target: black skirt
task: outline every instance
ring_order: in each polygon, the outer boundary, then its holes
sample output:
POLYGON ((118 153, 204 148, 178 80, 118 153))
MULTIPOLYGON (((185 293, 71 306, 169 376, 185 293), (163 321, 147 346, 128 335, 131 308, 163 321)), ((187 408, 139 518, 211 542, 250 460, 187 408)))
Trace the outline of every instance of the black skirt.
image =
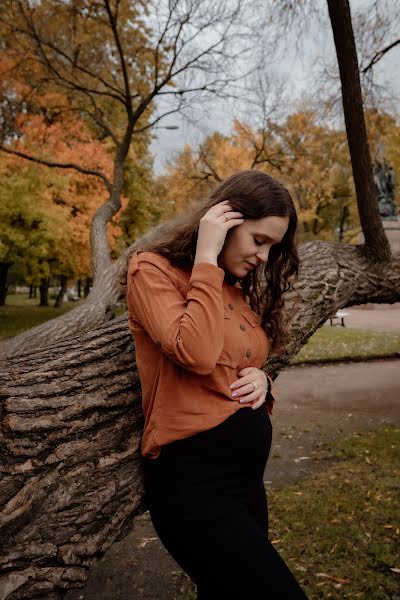
POLYGON ((145 492, 151 518, 158 536, 171 555, 197 586, 198 600, 224 599, 235 600, 303 599, 307 598, 289 569, 268 539, 268 503, 263 478, 272 443, 272 424, 265 404, 253 411, 250 407, 241 408, 217 426, 184 439, 176 441, 162 447, 160 456, 156 459, 143 458, 145 492))

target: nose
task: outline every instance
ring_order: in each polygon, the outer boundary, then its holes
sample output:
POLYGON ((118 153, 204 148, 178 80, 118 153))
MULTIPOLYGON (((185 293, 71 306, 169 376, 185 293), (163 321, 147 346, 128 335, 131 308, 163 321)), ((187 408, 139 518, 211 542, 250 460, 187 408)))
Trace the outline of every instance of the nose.
POLYGON ((269 254, 269 248, 267 248, 262 251, 260 251, 257 253, 257 257, 260 263, 267 263, 269 254))

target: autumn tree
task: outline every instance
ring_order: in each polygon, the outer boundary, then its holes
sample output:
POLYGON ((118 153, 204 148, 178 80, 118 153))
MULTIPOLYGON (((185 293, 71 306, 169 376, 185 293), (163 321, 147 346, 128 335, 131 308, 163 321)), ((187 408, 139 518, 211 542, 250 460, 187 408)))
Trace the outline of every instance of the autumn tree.
MULTIPOLYGON (((96 211, 103 203, 106 197, 106 191, 97 178, 74 171, 56 171, 39 164, 11 154, 1 154, 0 161, 3 187, 0 193, 0 206, 5 212, 2 226, 3 264, 12 265, 16 256, 25 267, 26 283, 39 285, 41 293, 40 305, 48 305, 47 290, 50 278, 59 278, 63 288, 71 277, 88 277, 90 273, 90 223, 96 211), (22 244, 16 245, 18 238, 22 244)), ((25 147, 30 148, 40 139, 42 156, 63 156, 67 161, 78 154, 82 157, 95 155, 97 162, 106 171, 112 171, 112 161, 103 143, 92 138, 89 132, 83 136, 84 123, 77 120, 66 129, 56 124, 46 127, 41 118, 30 115, 19 119, 19 130, 23 136, 25 147)), ((113 221, 109 223, 107 235, 111 249, 115 246, 116 238, 121 234, 117 223, 118 213, 113 221)), ((127 198, 122 197, 122 206, 127 205, 127 198)))
POLYGON ((176 160, 167 164, 167 173, 161 177, 162 194, 171 215, 172 208, 178 212, 184 207, 188 197, 199 200, 210 192, 214 185, 239 170, 257 167, 280 179, 290 190, 297 206, 300 223, 299 232, 301 241, 320 239, 347 241, 352 238, 359 229, 354 189, 345 133, 317 122, 317 116, 313 111, 303 110, 290 115, 280 123, 269 120, 258 127, 235 118, 230 136, 216 132, 210 135, 196 148, 185 147, 176 160))
POLYGON ((96 212, 91 223, 91 259, 93 286, 91 293, 82 305, 59 318, 22 335, 7 343, 7 352, 16 352, 48 341, 49 337, 54 341, 95 326, 112 317, 119 298, 115 288, 121 263, 112 261, 107 234, 107 224, 120 210, 129 153, 133 140, 143 139, 164 116, 184 111, 194 102, 203 102, 210 96, 222 96, 228 86, 242 75, 239 62, 241 55, 248 50, 244 41, 248 31, 247 19, 243 12, 244 0, 216 4, 208 0, 197 2, 191 0, 157 1, 103 0, 99 3, 92 0, 43 0, 33 3, 26 0, 7 0, 3 3, 0 27, 3 39, 2 52, 2 150, 56 169, 73 169, 85 175, 97 177, 106 190, 106 199, 96 212), (20 126, 28 121, 38 119, 47 127, 68 127, 77 115, 85 120, 95 139, 108 143, 112 165, 111 173, 103 170, 96 162, 96 156, 75 156, 66 161, 64 156, 45 157, 41 153, 40 139, 36 148, 26 149, 20 126))

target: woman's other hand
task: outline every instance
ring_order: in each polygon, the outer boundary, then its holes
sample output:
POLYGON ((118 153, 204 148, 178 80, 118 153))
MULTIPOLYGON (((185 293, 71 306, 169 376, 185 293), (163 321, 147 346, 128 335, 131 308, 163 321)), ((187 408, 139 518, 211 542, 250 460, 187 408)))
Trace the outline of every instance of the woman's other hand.
POLYGON ((217 258, 223 247, 228 230, 244 222, 243 214, 240 212, 232 211, 228 201, 223 201, 211 207, 203 216, 200 220, 198 234, 196 253, 194 263, 201 262, 212 262, 217 265, 217 258))
POLYGON ((241 403, 253 403, 251 407, 254 410, 260 407, 266 400, 266 396, 268 388, 268 380, 266 374, 262 370, 255 367, 242 368, 238 373, 240 379, 234 382, 231 386, 232 398, 239 401, 241 403), (251 384, 252 380, 257 384, 257 388, 254 391, 254 386, 251 384))

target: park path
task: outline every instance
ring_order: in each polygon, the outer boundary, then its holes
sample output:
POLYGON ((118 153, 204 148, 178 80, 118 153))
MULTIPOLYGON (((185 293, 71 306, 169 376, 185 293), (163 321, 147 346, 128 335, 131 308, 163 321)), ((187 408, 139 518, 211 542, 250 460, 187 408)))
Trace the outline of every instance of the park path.
MULTIPOLYGON (((273 429, 272 447, 264 478, 267 490, 309 477, 327 466, 320 448, 322 442, 349 435, 353 432, 372 430, 385 423, 400 424, 400 359, 391 359, 356 363, 343 363, 314 366, 294 366, 288 368, 275 379, 277 398, 271 418, 273 429)), ((67 593, 66 600, 171 600, 182 597, 181 592, 190 588, 189 580, 174 560, 169 556, 156 535, 147 512, 135 520, 134 531, 120 542, 114 544, 102 559, 92 567, 89 580, 85 589, 67 593)))
POLYGON ((313 366, 297 366, 289 367, 279 375, 275 382, 277 400, 271 418, 273 429, 272 449, 265 473, 266 486, 279 487, 291 481, 306 478, 324 466, 319 459, 318 445, 323 441, 345 436, 355 431, 363 431, 375 429, 384 423, 400 423, 400 359, 383 359, 372 361, 353 363, 342 363, 313 366))

